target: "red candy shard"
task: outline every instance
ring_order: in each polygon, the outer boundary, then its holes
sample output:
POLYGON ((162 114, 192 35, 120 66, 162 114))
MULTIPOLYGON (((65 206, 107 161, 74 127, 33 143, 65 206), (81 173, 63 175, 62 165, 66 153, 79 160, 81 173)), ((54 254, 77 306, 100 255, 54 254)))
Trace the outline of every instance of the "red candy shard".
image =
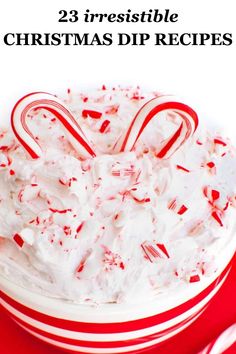
POLYGON ((169 210, 173 210, 173 211, 177 212, 178 215, 181 215, 185 213, 188 209, 184 204, 179 207, 179 202, 178 204, 176 199, 173 199, 173 200, 169 202, 168 206, 167 206, 169 210))
POLYGON ((190 172, 190 170, 185 168, 185 167, 178 165, 176 165, 176 168, 180 170, 182 170, 186 172, 190 172))
POLYGON ((83 110, 82 112, 82 116, 83 118, 87 118, 89 117, 95 119, 100 119, 102 115, 102 113, 97 111, 91 110, 83 110))
POLYGON ((212 196, 212 200, 214 201, 218 199, 219 199, 220 195, 220 192, 216 190, 212 190, 211 194, 212 196))
POLYGON ((133 197, 133 200, 136 202, 141 204, 150 202, 151 200, 152 199, 148 198, 139 199, 135 197, 133 197))
POLYGON ((72 231, 70 226, 64 226, 63 230, 64 230, 65 235, 67 236, 71 235, 72 231))
POLYGON ((212 216, 218 223, 222 228, 223 226, 223 224, 221 219, 218 213, 216 212, 218 211, 213 211, 211 215, 212 215, 212 216))
POLYGON ((82 260, 76 270, 76 273, 79 273, 83 271, 85 263, 85 260, 82 260))
POLYGON ((195 142, 199 145, 203 145, 204 144, 200 141, 198 140, 195 142))
POLYGON ((170 257, 164 244, 161 244, 157 243, 156 246, 165 254, 167 258, 171 258, 170 257))
POLYGON ((83 222, 77 227, 76 232, 79 233, 80 232, 84 224, 84 222, 83 222))
POLYGON ((65 186, 67 185, 67 182, 61 178, 59 178, 59 183, 65 186))
POLYGON ((220 197, 220 192, 218 190, 212 189, 208 186, 205 186, 203 189, 203 193, 206 198, 208 199, 211 204, 215 203, 213 202, 219 199, 220 197))
POLYGON ((228 200, 224 208, 223 207, 223 211, 226 211, 228 209, 229 205, 229 201, 228 200))
POLYGON ((63 214, 69 212, 73 211, 71 210, 73 209, 67 209, 61 210, 50 208, 49 209, 50 211, 54 213, 58 213, 63 214))
POLYGON ((5 151, 9 150, 9 146, 4 146, 4 145, 0 147, 1 152, 2 151, 5 151))
POLYGON ((189 281, 191 283, 197 282, 200 281, 200 276, 197 274, 195 275, 190 276, 189 281))
POLYGON ((10 175, 15 175, 15 171, 11 169, 10 172, 9 170, 10 175))
POLYGON ((153 242, 146 241, 141 244, 141 248, 142 248, 146 258, 152 263, 156 262, 156 260, 160 258, 165 259, 170 258, 170 257, 166 248, 164 244, 155 243, 153 242))
POLYGON ((178 211, 177 214, 180 215, 184 214, 188 209, 185 205, 182 205, 178 211))
POLYGON ((15 234, 13 237, 14 241, 17 243, 20 248, 22 248, 24 244, 24 240, 22 238, 19 234, 15 234))
POLYGON ((83 270, 88 259, 92 252, 90 248, 89 250, 87 250, 85 254, 82 258, 80 262, 75 271, 75 273, 81 273, 83 270))
POLYGON ((125 266, 123 262, 120 262, 119 266, 123 271, 125 268, 125 266))
POLYGON ((87 96, 83 96, 82 94, 81 98, 84 103, 86 103, 88 101, 88 97, 87 96))
POLYGON ((227 145, 225 142, 218 138, 216 138, 215 140, 214 138, 214 143, 217 144, 219 144, 225 146, 227 145))
POLYGON ((104 133, 109 125, 110 123, 110 121, 109 120, 105 120, 102 124, 99 130, 101 132, 99 133, 104 133))
POLYGON ((215 167, 215 163, 211 161, 212 162, 208 162, 207 165, 210 169, 211 168, 215 167))
POLYGON ((77 178, 75 177, 73 177, 69 179, 68 186, 71 187, 72 183, 72 182, 76 182, 77 180, 77 178))

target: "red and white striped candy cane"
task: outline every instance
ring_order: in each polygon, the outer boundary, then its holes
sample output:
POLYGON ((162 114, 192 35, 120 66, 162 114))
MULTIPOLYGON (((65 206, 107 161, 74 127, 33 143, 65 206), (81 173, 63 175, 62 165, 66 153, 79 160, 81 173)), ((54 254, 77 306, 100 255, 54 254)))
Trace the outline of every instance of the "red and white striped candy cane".
POLYGON ((216 339, 209 344, 200 352, 197 354, 221 354, 235 344, 236 344, 236 323, 235 323, 218 336, 216 339))
POLYGON ((192 108, 185 104, 174 99, 174 96, 160 96, 145 103, 139 110, 124 135, 119 139, 114 148, 115 152, 131 151, 139 138, 150 121, 155 117, 157 118, 160 113, 164 111, 170 111, 179 115, 182 120, 182 122, 175 133, 160 144, 156 156, 160 158, 167 158, 173 154, 195 131, 198 125, 198 117, 196 113, 192 108))
POLYGON ((14 107, 12 112, 11 119, 12 128, 15 135, 19 141, 33 159, 39 158, 42 154, 42 150, 27 125, 26 120, 29 112, 34 109, 44 109, 52 113, 61 123, 68 132, 68 137, 71 143, 82 158, 94 157, 95 153, 77 122, 68 108, 66 108, 61 100, 51 94, 42 92, 37 92, 35 93, 30 93, 19 100, 14 107))

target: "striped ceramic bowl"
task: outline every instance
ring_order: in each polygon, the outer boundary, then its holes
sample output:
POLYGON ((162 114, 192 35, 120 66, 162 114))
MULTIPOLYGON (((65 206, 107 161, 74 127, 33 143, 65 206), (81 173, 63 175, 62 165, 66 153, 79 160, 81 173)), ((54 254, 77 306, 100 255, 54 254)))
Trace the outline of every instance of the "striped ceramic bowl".
POLYGON ((20 326, 33 335, 55 346, 72 352, 83 353, 137 353, 147 348, 153 347, 175 335, 191 324, 202 313, 224 282, 232 266, 235 247, 235 238, 234 244, 230 243, 222 254, 219 270, 214 276, 193 284, 185 289, 175 293, 173 297, 164 295, 153 301, 141 305, 107 304, 94 307, 87 305, 79 305, 37 294, 19 286, 0 276, 0 299, 2 307, 20 326))

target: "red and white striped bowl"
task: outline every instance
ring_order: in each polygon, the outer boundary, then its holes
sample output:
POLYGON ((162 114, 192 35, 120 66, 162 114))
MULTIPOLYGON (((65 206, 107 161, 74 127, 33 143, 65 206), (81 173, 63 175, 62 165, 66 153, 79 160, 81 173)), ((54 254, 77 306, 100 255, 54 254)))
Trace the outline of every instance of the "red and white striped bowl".
POLYGON ((79 305, 37 294, 21 287, 0 276, 0 299, 2 307, 20 326, 33 335, 55 346, 72 352, 87 353, 135 353, 157 345, 173 336, 188 326, 202 313, 224 282, 231 268, 235 245, 229 244, 222 258, 219 271, 212 277, 191 285, 185 289, 177 292, 172 296, 163 295, 162 300, 158 299, 141 305, 106 304, 95 307, 88 305, 79 305))

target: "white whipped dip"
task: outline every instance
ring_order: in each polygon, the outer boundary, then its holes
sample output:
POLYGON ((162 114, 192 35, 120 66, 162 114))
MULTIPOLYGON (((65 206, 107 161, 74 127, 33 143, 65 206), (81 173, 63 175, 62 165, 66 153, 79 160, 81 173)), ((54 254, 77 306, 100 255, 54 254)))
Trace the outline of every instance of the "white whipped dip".
POLYGON ((95 158, 82 161, 76 154, 60 124, 52 115, 43 110, 33 112, 28 118, 30 129, 37 138, 44 153, 42 159, 32 160, 15 138, 11 131, 0 131, 0 273, 16 283, 44 294, 82 303, 132 302, 150 299, 181 286, 189 286, 215 273, 221 252, 234 235, 236 215, 235 203, 236 169, 236 150, 227 139, 223 139, 217 132, 207 132, 200 116, 200 128, 170 159, 159 159, 154 155, 159 142, 175 131, 179 122, 176 116, 168 115, 151 121, 136 145, 134 151, 112 155, 112 149, 119 136, 126 129, 140 107, 151 98, 155 97, 155 93, 144 93, 139 89, 105 88, 82 94, 69 94, 65 101, 98 154, 95 158), (92 118, 85 110, 100 112, 92 118), (146 253, 147 248, 155 251, 146 253))

